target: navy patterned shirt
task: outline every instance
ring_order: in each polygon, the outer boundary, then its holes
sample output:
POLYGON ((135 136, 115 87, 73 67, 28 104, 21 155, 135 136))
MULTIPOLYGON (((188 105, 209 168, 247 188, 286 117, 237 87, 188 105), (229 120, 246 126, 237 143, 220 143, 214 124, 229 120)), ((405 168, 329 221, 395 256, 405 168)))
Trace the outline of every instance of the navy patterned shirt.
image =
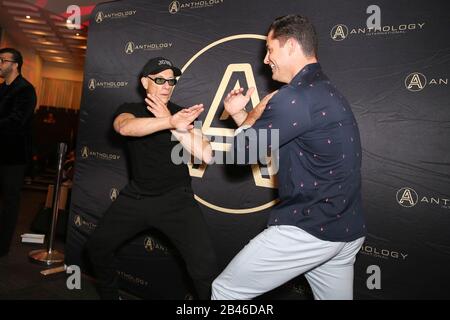
MULTIPOLYGON (((312 63, 305 66, 293 79, 289 84, 285 85, 272 97, 261 116, 252 127, 254 129, 279 130, 279 167, 277 175, 280 202, 272 209, 268 225, 291 225, 296 226, 316 237, 326 241, 345 242, 352 241, 366 234, 361 202, 361 147, 359 131, 355 118, 347 101, 323 73, 319 63, 312 63)), ((247 144, 258 143, 259 135, 249 135, 246 129, 237 134, 234 143, 235 153, 249 149, 247 144)), ((268 133, 269 150, 273 144, 268 133)))

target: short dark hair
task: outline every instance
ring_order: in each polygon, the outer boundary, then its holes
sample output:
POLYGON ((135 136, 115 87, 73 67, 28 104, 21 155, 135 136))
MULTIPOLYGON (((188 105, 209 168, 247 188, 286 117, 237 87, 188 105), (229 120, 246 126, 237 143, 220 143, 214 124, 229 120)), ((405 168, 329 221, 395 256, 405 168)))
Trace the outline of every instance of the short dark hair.
POLYGON ((18 65, 18 72, 21 73, 21 68, 23 64, 23 58, 21 53, 17 50, 13 48, 3 48, 1 49, 0 50, 0 54, 3 53, 11 53, 13 57, 14 63, 15 61, 18 65))
POLYGON ((306 17, 299 15, 288 15, 276 18, 269 28, 269 32, 273 30, 273 38, 278 39, 283 44, 287 39, 291 37, 295 39, 299 42, 303 49, 304 54, 309 57, 317 57, 318 43, 317 35, 314 27, 310 21, 306 17))

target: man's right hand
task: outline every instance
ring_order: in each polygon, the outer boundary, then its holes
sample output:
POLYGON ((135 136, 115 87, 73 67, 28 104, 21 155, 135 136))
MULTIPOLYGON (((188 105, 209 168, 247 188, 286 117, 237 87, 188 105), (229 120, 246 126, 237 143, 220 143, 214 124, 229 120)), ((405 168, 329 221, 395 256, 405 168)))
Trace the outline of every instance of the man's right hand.
POLYGON ((198 104, 182 110, 176 113, 170 117, 170 123, 172 127, 178 130, 183 131, 190 130, 194 128, 193 121, 204 111, 203 104, 198 104))

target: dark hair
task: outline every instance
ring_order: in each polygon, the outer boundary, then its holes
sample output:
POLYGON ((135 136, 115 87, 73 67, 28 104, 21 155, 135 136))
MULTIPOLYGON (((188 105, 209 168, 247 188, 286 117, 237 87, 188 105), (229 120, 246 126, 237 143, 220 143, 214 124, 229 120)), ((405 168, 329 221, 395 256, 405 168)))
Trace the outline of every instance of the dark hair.
POLYGON ((0 50, 0 54, 3 53, 11 53, 13 57, 14 63, 15 61, 18 65, 18 72, 21 73, 21 69, 23 62, 23 58, 21 53, 17 50, 13 48, 3 48, 1 49, 0 50))
POLYGON ((300 15, 288 15, 276 18, 269 28, 269 32, 273 30, 273 38, 278 39, 283 44, 287 39, 291 37, 297 40, 302 47, 304 54, 308 57, 316 57, 318 49, 318 41, 315 28, 307 18, 300 15))

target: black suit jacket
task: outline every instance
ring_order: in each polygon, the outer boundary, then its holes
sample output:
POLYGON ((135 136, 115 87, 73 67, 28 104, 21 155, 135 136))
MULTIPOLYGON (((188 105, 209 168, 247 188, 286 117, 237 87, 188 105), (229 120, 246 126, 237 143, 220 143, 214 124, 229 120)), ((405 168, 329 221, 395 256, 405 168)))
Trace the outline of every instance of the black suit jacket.
POLYGON ((20 75, 8 86, 4 83, 0 85, 0 165, 5 165, 26 164, 31 158, 31 136, 32 128, 31 123, 37 99, 34 87, 25 79, 20 75))

